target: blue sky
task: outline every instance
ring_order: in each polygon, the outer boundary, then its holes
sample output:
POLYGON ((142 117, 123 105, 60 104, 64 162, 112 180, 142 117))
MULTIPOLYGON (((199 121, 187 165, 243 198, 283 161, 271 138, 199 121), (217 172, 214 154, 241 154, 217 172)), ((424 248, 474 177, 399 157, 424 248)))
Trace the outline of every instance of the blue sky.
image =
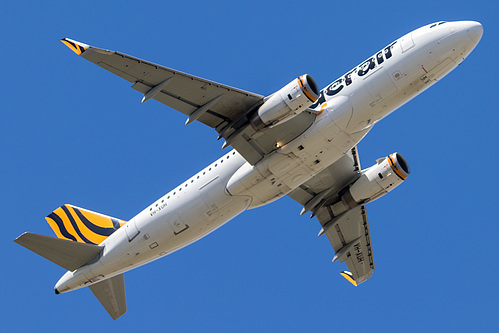
POLYGON ((0 16, 2 52, 2 120, 0 126, 3 229, 0 249, 4 254, 0 308, 4 332, 118 330, 189 332, 362 331, 490 331, 497 326, 498 260, 495 168, 499 161, 494 148, 498 140, 497 64, 498 4, 493 1, 482 2, 421 0, 417 2, 257 1, 246 2, 94 1, 9 2, 2 5, 0 16), (369 167, 378 158, 398 150, 407 160, 413 172, 406 182, 387 196, 367 206, 376 267, 373 278, 355 289, 338 274, 347 267, 331 261, 334 252, 326 238, 316 238, 320 223, 299 214, 301 207, 289 198, 243 214, 204 239, 172 255, 125 274, 129 312, 114 323, 88 289, 55 296, 52 289, 64 270, 12 242, 23 231, 54 235, 43 217, 66 202, 127 220, 163 194, 223 154, 216 133, 198 122, 184 127, 185 116, 157 102, 140 103, 141 96, 128 83, 75 55, 58 40, 65 37, 143 58, 182 71, 264 95, 273 93, 297 76, 307 72, 323 87, 404 33, 437 20, 479 20, 486 29, 482 41, 465 62, 435 86, 379 123, 359 146, 362 166, 369 167))

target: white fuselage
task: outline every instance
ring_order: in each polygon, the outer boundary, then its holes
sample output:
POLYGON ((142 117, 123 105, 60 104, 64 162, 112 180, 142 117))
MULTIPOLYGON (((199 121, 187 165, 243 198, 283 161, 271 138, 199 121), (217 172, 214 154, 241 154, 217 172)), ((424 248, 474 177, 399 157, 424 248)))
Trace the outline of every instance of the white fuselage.
POLYGON ((291 142, 280 147, 253 166, 249 164, 234 149, 174 189, 141 212, 100 244, 104 249, 98 259, 72 272, 67 272, 55 286, 60 293, 74 290, 114 276, 169 254, 203 237, 247 209, 265 205, 287 194, 336 161, 357 144, 368 132, 374 124, 429 87, 456 67, 473 49, 480 39, 482 28, 477 22, 462 21, 428 25, 409 33, 388 46, 322 90, 318 101, 312 106, 316 110, 322 110, 311 127, 291 142))

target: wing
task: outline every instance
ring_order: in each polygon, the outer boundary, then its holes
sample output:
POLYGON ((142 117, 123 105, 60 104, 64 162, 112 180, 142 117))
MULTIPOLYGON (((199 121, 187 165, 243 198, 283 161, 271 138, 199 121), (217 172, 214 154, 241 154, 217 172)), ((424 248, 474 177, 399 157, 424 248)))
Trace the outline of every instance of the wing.
POLYGON ((372 251, 369 227, 365 205, 360 206, 335 217, 332 213, 330 206, 338 196, 339 192, 359 176, 360 165, 356 146, 338 161, 290 193, 289 196, 304 206, 302 214, 308 211, 312 211, 313 216, 317 216, 322 228, 319 236, 326 234, 335 252, 334 261, 346 262, 350 272, 345 271, 340 273, 355 286, 372 277, 372 272, 375 268, 372 251))
POLYGON ((117 52, 98 48, 69 39, 65 38, 61 41, 77 54, 126 80, 133 83, 132 88, 144 94, 142 102, 154 99, 188 116, 186 124, 197 120, 215 129, 219 134, 218 138, 224 138, 226 142, 224 146, 232 145, 249 163, 254 164, 266 155, 277 148, 277 142, 281 145, 288 143, 306 130, 315 121, 315 114, 311 112, 304 112, 290 120, 264 131, 256 131, 249 123, 249 114, 264 102, 264 96, 238 89, 194 76, 117 52))

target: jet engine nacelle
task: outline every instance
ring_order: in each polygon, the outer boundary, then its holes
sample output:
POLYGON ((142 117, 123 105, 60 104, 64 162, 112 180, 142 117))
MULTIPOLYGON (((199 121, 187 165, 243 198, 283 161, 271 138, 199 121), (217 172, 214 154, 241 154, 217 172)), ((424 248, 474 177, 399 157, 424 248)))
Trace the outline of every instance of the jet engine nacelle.
POLYGON ((281 89, 270 96, 251 117, 250 122, 256 130, 260 130, 266 127, 272 127, 278 123, 281 123, 292 118, 308 108, 319 98, 319 90, 316 83, 310 75, 306 74, 294 80, 281 89))
POLYGON ((391 191, 405 180, 410 173, 409 167, 403 156, 397 153, 393 153, 385 158, 378 160, 378 163, 362 171, 361 176, 354 182, 342 190, 339 194, 340 200, 332 205, 333 214, 336 216, 348 210, 356 207, 360 205, 377 199, 391 191))

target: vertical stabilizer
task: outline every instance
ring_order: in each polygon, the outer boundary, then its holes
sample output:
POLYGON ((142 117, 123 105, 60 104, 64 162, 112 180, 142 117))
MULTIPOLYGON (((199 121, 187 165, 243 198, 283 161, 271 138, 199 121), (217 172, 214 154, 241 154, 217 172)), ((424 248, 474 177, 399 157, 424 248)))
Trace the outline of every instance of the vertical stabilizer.
POLYGON ((58 208, 45 218, 57 236, 59 238, 87 244, 99 244, 126 223, 125 221, 67 204, 58 208))

